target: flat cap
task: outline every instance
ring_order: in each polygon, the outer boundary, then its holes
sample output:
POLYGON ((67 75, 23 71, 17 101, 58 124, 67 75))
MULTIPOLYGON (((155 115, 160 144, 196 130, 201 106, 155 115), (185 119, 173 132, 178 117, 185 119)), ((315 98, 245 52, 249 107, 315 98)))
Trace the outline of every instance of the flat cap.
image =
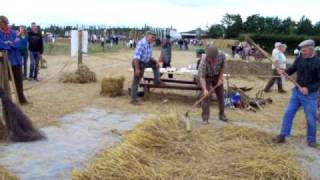
POLYGON ((0 21, 6 24, 9 24, 8 18, 5 16, 0 16, 0 21))
POLYGON ((156 36, 156 33, 152 31, 148 31, 147 30, 146 35, 152 35, 156 36))
POLYGON ((315 47, 315 41, 311 39, 306 40, 302 41, 299 45, 300 48, 313 47, 315 47))
POLYGON ((219 52, 218 51, 217 47, 216 47, 212 45, 211 45, 207 47, 206 50, 206 54, 207 58, 213 59, 217 57, 219 52))

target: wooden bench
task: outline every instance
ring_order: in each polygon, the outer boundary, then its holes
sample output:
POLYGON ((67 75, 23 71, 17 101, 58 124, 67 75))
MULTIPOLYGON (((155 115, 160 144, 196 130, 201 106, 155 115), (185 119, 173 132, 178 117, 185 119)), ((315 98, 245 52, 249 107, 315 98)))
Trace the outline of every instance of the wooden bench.
POLYGON ((162 82, 164 82, 164 84, 154 84, 154 79, 152 78, 143 78, 144 82, 143 82, 138 85, 144 89, 145 96, 149 91, 150 93, 150 88, 168 89, 185 90, 189 90, 196 91, 201 90, 201 87, 198 86, 196 82, 192 81, 181 80, 167 79, 161 79, 162 82))
MULTIPOLYGON (((196 85, 198 84, 194 81, 181 80, 169 79, 161 79, 162 82, 169 83, 185 84, 191 84, 196 85)), ((149 83, 154 81, 154 78, 143 78, 143 80, 148 82, 149 83)))

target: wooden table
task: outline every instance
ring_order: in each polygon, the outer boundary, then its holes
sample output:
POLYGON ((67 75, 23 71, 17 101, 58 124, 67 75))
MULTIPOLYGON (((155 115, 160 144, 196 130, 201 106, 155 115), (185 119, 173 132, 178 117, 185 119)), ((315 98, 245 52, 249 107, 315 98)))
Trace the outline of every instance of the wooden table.
POLYGON ((168 89, 187 90, 197 91, 201 90, 201 87, 197 85, 198 84, 194 81, 181 80, 171 79, 162 79, 160 80, 164 83, 162 84, 155 84, 153 78, 149 78, 145 77, 144 79, 143 77, 143 82, 142 82, 138 85, 144 89, 144 91, 145 95, 150 92, 150 88, 168 89))

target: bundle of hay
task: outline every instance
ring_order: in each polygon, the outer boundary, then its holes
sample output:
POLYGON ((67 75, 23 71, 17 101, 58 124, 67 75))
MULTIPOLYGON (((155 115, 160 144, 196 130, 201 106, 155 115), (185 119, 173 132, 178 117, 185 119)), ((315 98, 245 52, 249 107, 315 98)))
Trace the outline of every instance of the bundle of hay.
POLYGON ((295 159, 292 151, 273 145, 271 141, 271 135, 254 129, 235 126, 230 126, 221 128, 209 126, 198 128, 189 133, 186 132, 185 124, 178 116, 161 116, 156 119, 146 120, 127 135, 122 143, 114 148, 106 151, 97 157, 86 170, 78 171, 73 171, 73 179, 77 180, 100 179, 191 179, 306 179, 306 174, 298 164, 295 159))
POLYGON ((122 76, 120 77, 105 77, 102 81, 101 86, 101 90, 100 95, 105 96, 113 97, 120 96, 123 94, 123 90, 125 78, 122 76))
POLYGON ((3 180, 18 180, 19 178, 11 173, 5 168, 1 166, 0 167, 0 179, 3 180))
POLYGON ((72 73, 64 74, 65 75, 61 76, 60 81, 64 83, 78 83, 82 84, 86 83, 95 82, 97 81, 96 74, 89 69, 86 65, 81 64, 75 72, 76 73, 72 73))
POLYGON ((40 68, 43 69, 47 69, 47 62, 41 55, 40 60, 40 68))

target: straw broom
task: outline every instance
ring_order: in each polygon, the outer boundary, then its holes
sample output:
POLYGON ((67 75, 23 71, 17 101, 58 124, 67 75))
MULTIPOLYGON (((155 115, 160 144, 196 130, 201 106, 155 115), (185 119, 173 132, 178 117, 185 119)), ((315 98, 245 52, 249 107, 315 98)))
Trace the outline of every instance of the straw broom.
POLYGON ((6 127, 9 133, 9 137, 12 141, 19 142, 24 142, 33 141, 43 139, 46 137, 43 134, 33 127, 31 120, 27 117, 15 103, 10 99, 6 93, 3 88, 0 88, 0 99, 1 97, 3 111, 5 122, 6 127))

